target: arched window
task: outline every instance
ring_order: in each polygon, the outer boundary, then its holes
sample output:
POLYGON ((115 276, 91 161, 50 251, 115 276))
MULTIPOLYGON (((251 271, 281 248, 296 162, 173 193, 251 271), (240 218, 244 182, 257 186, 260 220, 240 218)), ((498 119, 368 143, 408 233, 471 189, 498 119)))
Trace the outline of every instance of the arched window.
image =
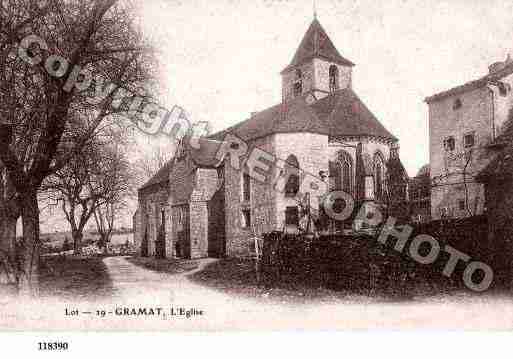
POLYGON ((377 152, 374 157, 374 175, 375 195, 377 199, 382 200, 384 196, 385 192, 385 182, 384 184, 385 176, 385 168, 384 159, 381 153, 377 152))
POLYGON ((351 195, 353 191, 353 162, 351 157, 348 153, 344 151, 339 151, 337 158, 334 162, 330 161, 329 166, 329 176, 332 182, 332 188, 336 191, 341 190, 351 195))
POLYGON ((339 74, 338 67, 335 65, 331 65, 329 68, 329 88, 330 92, 332 92, 338 89, 339 79, 339 74))
POLYGON ((299 191, 300 181, 300 175, 299 177, 300 172, 299 163, 295 155, 289 155, 286 161, 284 170, 286 173, 287 182, 285 186, 285 197, 295 197, 299 191))
POLYGON ((296 69, 295 73, 294 92, 294 96, 296 97, 301 95, 302 94, 303 86, 302 82, 303 80, 303 75, 301 70, 300 69, 296 69))

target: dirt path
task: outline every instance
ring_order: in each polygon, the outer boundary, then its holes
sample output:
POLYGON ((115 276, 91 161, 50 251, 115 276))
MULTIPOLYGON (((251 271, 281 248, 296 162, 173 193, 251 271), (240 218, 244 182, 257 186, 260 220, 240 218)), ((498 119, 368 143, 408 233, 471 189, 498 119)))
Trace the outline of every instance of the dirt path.
POLYGON ((111 257, 103 260, 112 283, 115 296, 96 301, 87 301, 48 299, 27 303, 16 302, 2 308, 0 320, 0 329, 63 330, 202 330, 331 329, 467 329, 513 329, 513 302, 510 298, 485 296, 455 296, 397 303, 377 303, 347 300, 328 303, 293 305, 289 303, 273 303, 263 300, 233 296, 191 281, 187 276, 200 270, 213 260, 202 260, 198 269, 180 274, 159 273, 134 264, 123 257, 111 257), (115 315, 118 310, 162 307, 167 311, 193 308, 203 315, 158 317, 148 316, 115 315), (81 314, 77 316, 66 316, 64 310, 78 310, 81 314), (103 317, 94 314, 99 310, 108 313, 103 317))

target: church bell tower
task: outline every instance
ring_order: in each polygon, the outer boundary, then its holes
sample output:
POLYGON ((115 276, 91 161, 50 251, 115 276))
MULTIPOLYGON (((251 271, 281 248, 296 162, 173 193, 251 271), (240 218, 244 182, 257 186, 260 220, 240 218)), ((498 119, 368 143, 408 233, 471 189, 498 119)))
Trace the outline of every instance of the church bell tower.
POLYGON ((351 87, 352 68, 354 64, 342 56, 333 44, 331 40, 319 22, 315 17, 303 38, 290 64, 281 72, 282 80, 282 99, 284 102, 303 95, 309 101, 315 101, 331 93, 340 89, 351 87))

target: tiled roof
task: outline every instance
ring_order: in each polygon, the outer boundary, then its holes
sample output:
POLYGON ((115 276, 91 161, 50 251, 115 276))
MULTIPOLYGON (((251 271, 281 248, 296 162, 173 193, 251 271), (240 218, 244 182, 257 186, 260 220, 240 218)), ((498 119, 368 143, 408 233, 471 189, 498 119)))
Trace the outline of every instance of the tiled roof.
POLYGON ((397 140, 376 118, 365 105, 351 89, 347 88, 338 91, 310 105, 306 103, 303 97, 299 97, 264 110, 255 114, 249 119, 210 136, 211 139, 221 140, 229 133, 233 134, 242 139, 247 141, 276 133, 307 132, 336 136, 373 136, 393 141, 397 140))
POLYGON ((314 19, 303 38, 291 62, 283 71, 285 71, 291 68, 304 63, 315 57, 323 58, 323 59, 346 66, 354 66, 354 63, 345 58, 340 54, 323 28, 317 19, 314 19))
POLYGON ((446 90, 425 98, 425 102, 429 104, 430 103, 443 99, 447 97, 464 93, 473 90, 480 88, 486 85, 490 82, 496 81, 500 79, 513 73, 513 63, 510 63, 502 69, 498 71, 493 72, 482 77, 476 80, 471 81, 459 86, 446 90))

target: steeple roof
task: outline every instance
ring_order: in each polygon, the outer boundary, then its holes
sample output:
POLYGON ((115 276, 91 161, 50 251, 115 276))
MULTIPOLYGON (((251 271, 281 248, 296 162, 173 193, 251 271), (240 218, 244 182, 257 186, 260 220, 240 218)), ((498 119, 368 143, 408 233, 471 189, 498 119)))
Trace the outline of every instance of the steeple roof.
POLYGON ((354 63, 343 57, 336 48, 318 20, 315 17, 303 38, 291 62, 282 72, 286 71, 289 69, 302 64, 314 58, 321 58, 345 66, 354 66, 354 63))

